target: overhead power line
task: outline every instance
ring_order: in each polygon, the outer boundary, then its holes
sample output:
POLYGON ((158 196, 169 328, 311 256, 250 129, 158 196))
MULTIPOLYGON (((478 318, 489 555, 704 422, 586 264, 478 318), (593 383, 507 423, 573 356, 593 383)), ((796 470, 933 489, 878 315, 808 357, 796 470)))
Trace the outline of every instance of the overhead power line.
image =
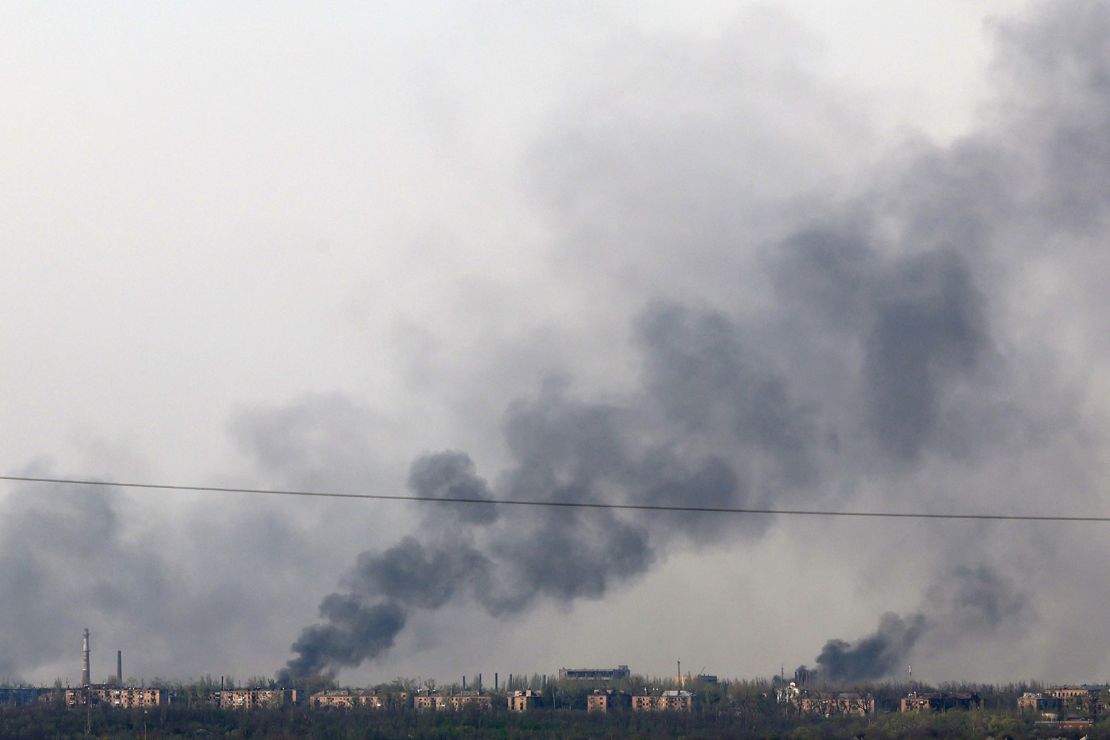
POLYGON ((926 519, 947 520, 982 520, 1060 522, 1110 522, 1110 516, 1026 515, 1022 514, 897 512, 789 509, 622 503, 584 502, 491 498, 377 494, 327 491, 204 486, 4 475, 0 475, 0 480, 23 483, 189 492, 252 494, 267 495, 453 504, 623 510, 664 512, 833 517, 926 519))

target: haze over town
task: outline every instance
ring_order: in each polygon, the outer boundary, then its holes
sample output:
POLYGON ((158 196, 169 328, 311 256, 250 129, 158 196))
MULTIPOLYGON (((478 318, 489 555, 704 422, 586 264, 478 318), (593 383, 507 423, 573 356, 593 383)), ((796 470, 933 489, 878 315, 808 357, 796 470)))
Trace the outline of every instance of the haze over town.
MULTIPOLYGON (((796 3, 402 3, 299 5, 9 3, 0 10, 0 255, 0 340, 9 351, 0 371, 0 474, 481 498, 845 510, 1107 516, 1108 343, 1106 293, 1110 120, 1110 10, 1098 2, 850 2, 796 3)), ((564 665, 634 665, 646 674, 668 675, 675 660, 725 676, 764 676, 807 663, 850 679, 887 678, 911 663, 921 680, 1107 682, 1110 654, 1099 615, 1108 599, 1106 524, 826 519, 603 511, 552 511, 0 483, 0 677, 44 683, 72 675, 84 626, 142 676, 333 674, 356 686, 395 678, 543 672, 564 665)))

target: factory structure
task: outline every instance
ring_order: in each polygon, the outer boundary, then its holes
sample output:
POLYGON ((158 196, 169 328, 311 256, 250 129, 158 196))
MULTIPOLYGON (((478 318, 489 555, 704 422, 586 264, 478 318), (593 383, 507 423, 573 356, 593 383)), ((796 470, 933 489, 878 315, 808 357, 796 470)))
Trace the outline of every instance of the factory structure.
POLYGON ((64 691, 63 700, 65 706, 72 707, 99 705, 123 709, 155 707, 168 703, 168 693, 162 688, 132 687, 123 687, 122 658, 122 651, 117 651, 116 673, 111 684, 93 684, 91 677, 91 640, 89 628, 85 628, 83 632, 80 687, 68 688, 64 691))

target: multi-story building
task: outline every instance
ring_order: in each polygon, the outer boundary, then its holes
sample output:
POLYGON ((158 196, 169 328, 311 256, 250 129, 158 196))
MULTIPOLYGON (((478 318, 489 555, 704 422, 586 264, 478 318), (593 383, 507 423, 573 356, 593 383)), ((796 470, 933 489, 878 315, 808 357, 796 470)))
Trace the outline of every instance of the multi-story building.
POLYGON ((347 709, 358 708, 367 708, 375 710, 383 710, 393 708, 403 708, 407 701, 408 692, 384 692, 377 689, 366 691, 355 691, 343 689, 318 692, 311 695, 308 702, 309 706, 315 708, 323 708, 327 707, 347 709))
POLYGON ((587 696, 587 711, 592 712, 606 713, 611 710, 618 709, 627 709, 631 707, 631 697, 628 693, 611 689, 595 689, 591 694, 587 696))
POLYGON ((117 708, 135 708, 159 706, 167 702, 168 696, 164 689, 154 688, 120 687, 106 686, 90 686, 81 688, 69 689, 65 690, 65 706, 70 707, 84 706, 88 704, 109 706, 117 708))
POLYGON ((828 694, 817 693, 813 694, 803 693, 797 703, 798 708, 802 713, 826 717, 839 716, 864 716, 876 714, 876 703, 874 697, 869 694, 848 693, 828 694))
POLYGON ((631 710, 636 711, 661 711, 690 712, 693 708, 693 694, 683 690, 671 690, 653 695, 635 695, 631 697, 631 710))
POLYGON ((542 698, 540 694, 530 689, 526 690, 517 690, 509 693, 507 697, 507 706, 509 711, 518 712, 526 712, 542 705, 542 698))
POLYGON ((492 699, 489 695, 476 692, 461 692, 447 696, 447 702, 448 708, 454 711, 460 711, 471 708, 482 710, 492 710, 492 699))
POLYGON ((610 681, 617 681, 629 678, 631 674, 628 665, 619 665, 614 668, 560 668, 559 673, 560 680, 610 681))
POLYGON ((296 703, 297 699, 297 690, 285 689, 257 689, 227 689, 214 692, 213 698, 215 705, 222 709, 249 710, 271 708, 277 708, 296 703))
POLYGON ((1044 690, 1044 696, 1058 699, 1063 707, 1071 709, 1080 709, 1084 710, 1097 702, 1100 694, 1100 689, 1096 687, 1070 687, 1065 686, 1061 687, 1054 687, 1044 690))
POLYGON ((940 712, 952 710, 963 710, 977 708, 980 704, 980 699, 977 694, 964 692, 951 693, 947 692, 919 693, 915 691, 910 693, 900 701, 900 712, 940 712))
POLYGON ((414 709, 419 710, 442 711, 446 710, 459 711, 471 708, 482 710, 492 710, 492 700, 490 696, 476 692, 462 692, 445 696, 436 692, 421 692, 414 697, 414 709))
POLYGON ((35 687, 0 687, 0 705, 23 706, 48 701, 54 696, 55 689, 35 687))
POLYGON ((1049 712, 1053 713, 1058 712, 1061 707, 1061 702, 1060 698, 1053 696, 1047 696, 1041 693, 1030 692, 1026 692, 1018 699, 1017 704, 1020 711, 1025 712, 1049 712))

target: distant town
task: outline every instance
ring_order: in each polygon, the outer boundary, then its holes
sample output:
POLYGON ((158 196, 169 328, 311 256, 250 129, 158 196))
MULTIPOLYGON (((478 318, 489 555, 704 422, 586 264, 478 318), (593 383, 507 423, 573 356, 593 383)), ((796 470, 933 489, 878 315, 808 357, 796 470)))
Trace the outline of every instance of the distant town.
POLYGON ((122 652, 116 651, 116 671, 106 682, 92 682, 90 632, 84 630, 80 682, 73 687, 57 682, 51 687, 8 685, 0 688, 0 709, 6 712, 48 707, 61 711, 107 712, 141 709, 145 720, 152 710, 167 709, 243 712, 292 711, 383 715, 442 714, 460 717, 536 714, 559 712, 592 716, 625 715, 734 720, 786 723, 833 723, 851 720, 873 721, 885 715, 996 715, 1035 735, 1062 736, 1085 734, 1110 714, 1110 685, 1048 686, 1029 684, 930 687, 916 682, 873 684, 851 687, 824 682, 819 672, 804 667, 763 680, 729 680, 704 672, 683 672, 679 661, 674 676, 649 678, 635 674, 628 665, 601 667, 563 667, 553 674, 468 676, 449 686, 403 679, 370 688, 340 687, 330 678, 315 676, 296 680, 286 687, 271 679, 255 679, 242 686, 225 677, 158 685, 125 685, 122 652))

